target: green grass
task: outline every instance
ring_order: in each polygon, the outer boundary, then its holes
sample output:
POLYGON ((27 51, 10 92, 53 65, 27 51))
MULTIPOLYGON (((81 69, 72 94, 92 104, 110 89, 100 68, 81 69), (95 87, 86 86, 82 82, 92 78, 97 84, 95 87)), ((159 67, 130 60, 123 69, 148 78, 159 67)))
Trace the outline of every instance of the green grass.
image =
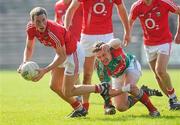
MULTIPOLYGON (((40 82, 36 83, 29 82, 22 79, 16 72, 10 71, 1 71, 0 74, 0 125, 95 125, 93 124, 102 125, 162 125, 180 125, 180 111, 168 111, 168 100, 165 96, 161 98, 157 97, 153 97, 151 98, 153 102, 158 108, 161 113, 161 118, 152 118, 148 116, 148 112, 144 106, 140 103, 138 103, 133 107, 129 110, 125 112, 118 112, 113 116, 105 116, 103 109, 103 101, 98 94, 91 94, 90 101, 90 108, 88 116, 86 118, 70 119, 64 117, 71 112, 72 108, 49 89, 49 85, 48 84, 50 75, 46 75, 40 82)), ((158 87, 152 73, 149 71, 144 70, 143 75, 140 80, 138 86, 145 84, 151 87, 156 88, 158 87)), ((172 83, 176 89, 176 93, 180 98, 180 70, 170 70, 169 72, 172 79, 172 83)), ((93 83, 98 81, 96 76, 93 77, 93 83)))

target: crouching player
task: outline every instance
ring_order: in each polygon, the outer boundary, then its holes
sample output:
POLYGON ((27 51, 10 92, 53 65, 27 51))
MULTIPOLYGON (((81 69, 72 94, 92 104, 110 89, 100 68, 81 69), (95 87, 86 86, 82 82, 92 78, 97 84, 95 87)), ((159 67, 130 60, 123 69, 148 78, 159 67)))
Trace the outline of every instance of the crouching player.
MULTIPOLYGON (((101 94, 106 102, 109 103, 110 97, 110 96, 114 97, 114 102, 115 106, 118 111, 125 111, 131 107, 138 101, 142 102, 147 108, 149 111, 149 115, 154 117, 159 116, 160 116, 160 114, 156 108, 153 105, 150 100, 148 96, 148 91, 146 92, 142 90, 144 89, 139 89, 136 85, 141 75, 141 70, 140 65, 133 55, 128 54, 124 52, 122 48, 120 47, 121 43, 122 42, 118 39, 113 39, 107 43, 106 44, 102 42, 97 44, 94 48, 93 51, 96 55, 99 61, 101 61, 103 65, 104 70, 107 75, 112 77, 112 88, 106 82, 102 83, 101 87, 103 86, 103 92, 101 92, 101 94), (134 97, 128 95, 129 92, 134 97)), ((157 93, 156 92, 157 95, 161 94, 156 91, 157 93)), ((102 91, 102 88, 99 88, 98 89, 102 91)))
MULTIPOLYGON (((113 83, 111 82, 115 82, 116 82, 115 78, 111 78, 108 74, 106 69, 102 63, 102 62, 97 59, 96 58, 95 64, 96 72, 98 77, 101 82, 101 83, 105 83, 110 84, 111 87, 113 83)), ((104 107, 105 111, 105 115, 112 115, 116 113, 115 107, 114 106, 111 100, 111 98, 108 98, 108 100, 105 100, 104 107)), ((144 91, 149 97, 152 96, 159 96, 159 97, 163 96, 161 92, 155 89, 152 89, 147 86, 143 85, 142 85, 140 89, 144 91)), ((133 100, 133 105, 139 100, 135 99, 135 97, 131 95, 128 94, 130 93, 125 93, 129 95, 128 96, 127 100, 129 103, 128 102, 129 106, 128 105, 129 109, 132 105, 131 103, 133 100)), ((114 83, 115 84, 117 83, 114 83)))

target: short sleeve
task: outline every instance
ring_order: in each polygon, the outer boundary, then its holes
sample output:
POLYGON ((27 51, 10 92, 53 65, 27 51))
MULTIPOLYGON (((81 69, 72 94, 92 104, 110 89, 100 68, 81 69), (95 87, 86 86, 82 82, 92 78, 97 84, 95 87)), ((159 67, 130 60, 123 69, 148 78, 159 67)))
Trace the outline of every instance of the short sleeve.
POLYGON ((167 10, 173 13, 174 12, 178 9, 178 6, 172 1, 174 0, 162 0, 163 4, 162 4, 166 9, 167 7, 167 10))
POLYGON ((28 23, 26 27, 26 32, 29 40, 33 40, 35 36, 35 32, 33 26, 33 24, 32 23, 28 23))
POLYGON ((135 20, 138 16, 139 15, 138 12, 138 6, 137 8, 136 4, 134 4, 131 6, 130 13, 130 19, 135 20))

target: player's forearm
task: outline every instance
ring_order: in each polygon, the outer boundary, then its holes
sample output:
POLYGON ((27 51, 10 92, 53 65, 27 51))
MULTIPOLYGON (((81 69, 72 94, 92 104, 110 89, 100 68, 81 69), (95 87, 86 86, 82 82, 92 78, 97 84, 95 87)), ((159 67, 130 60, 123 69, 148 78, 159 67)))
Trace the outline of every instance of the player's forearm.
POLYGON ((123 4, 119 7, 118 11, 120 18, 120 19, 122 22, 124 29, 125 32, 128 33, 129 33, 129 25, 127 13, 125 6, 123 4))
POLYGON ((129 16, 129 26, 130 34, 132 32, 134 23, 134 19, 133 21, 129 16))
POLYGON ((50 71, 56 67, 62 64, 63 64, 66 59, 66 56, 62 57, 58 56, 59 57, 54 60, 54 61, 44 68, 46 73, 50 71))
POLYGON ((26 41, 26 45, 24 51, 23 62, 27 62, 27 61, 31 60, 33 53, 33 51, 35 42, 34 38, 33 40, 29 40, 28 36, 27 35, 26 41))
POLYGON ((69 28, 72 22, 73 17, 75 12, 79 6, 79 3, 75 0, 73 0, 66 12, 64 22, 64 26, 66 29, 70 29, 69 28))
POLYGON ((71 12, 67 11, 66 16, 65 14, 64 25, 65 29, 69 29, 70 25, 72 21, 73 15, 71 12))
POLYGON ((180 14, 178 15, 177 26, 177 33, 180 33, 180 14))
POLYGON ((24 51, 24 53, 23 62, 27 62, 27 61, 31 60, 33 52, 32 48, 30 48, 26 47, 24 51))

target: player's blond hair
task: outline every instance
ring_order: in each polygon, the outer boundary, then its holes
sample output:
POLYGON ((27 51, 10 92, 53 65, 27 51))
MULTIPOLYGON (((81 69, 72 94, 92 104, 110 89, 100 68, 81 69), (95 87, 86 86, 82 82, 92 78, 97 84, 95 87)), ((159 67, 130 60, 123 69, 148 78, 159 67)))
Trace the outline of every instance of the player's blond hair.
POLYGON ((34 20, 34 16, 44 15, 43 14, 47 17, 47 12, 45 8, 40 7, 37 7, 33 8, 30 12, 30 17, 32 21, 34 20))

